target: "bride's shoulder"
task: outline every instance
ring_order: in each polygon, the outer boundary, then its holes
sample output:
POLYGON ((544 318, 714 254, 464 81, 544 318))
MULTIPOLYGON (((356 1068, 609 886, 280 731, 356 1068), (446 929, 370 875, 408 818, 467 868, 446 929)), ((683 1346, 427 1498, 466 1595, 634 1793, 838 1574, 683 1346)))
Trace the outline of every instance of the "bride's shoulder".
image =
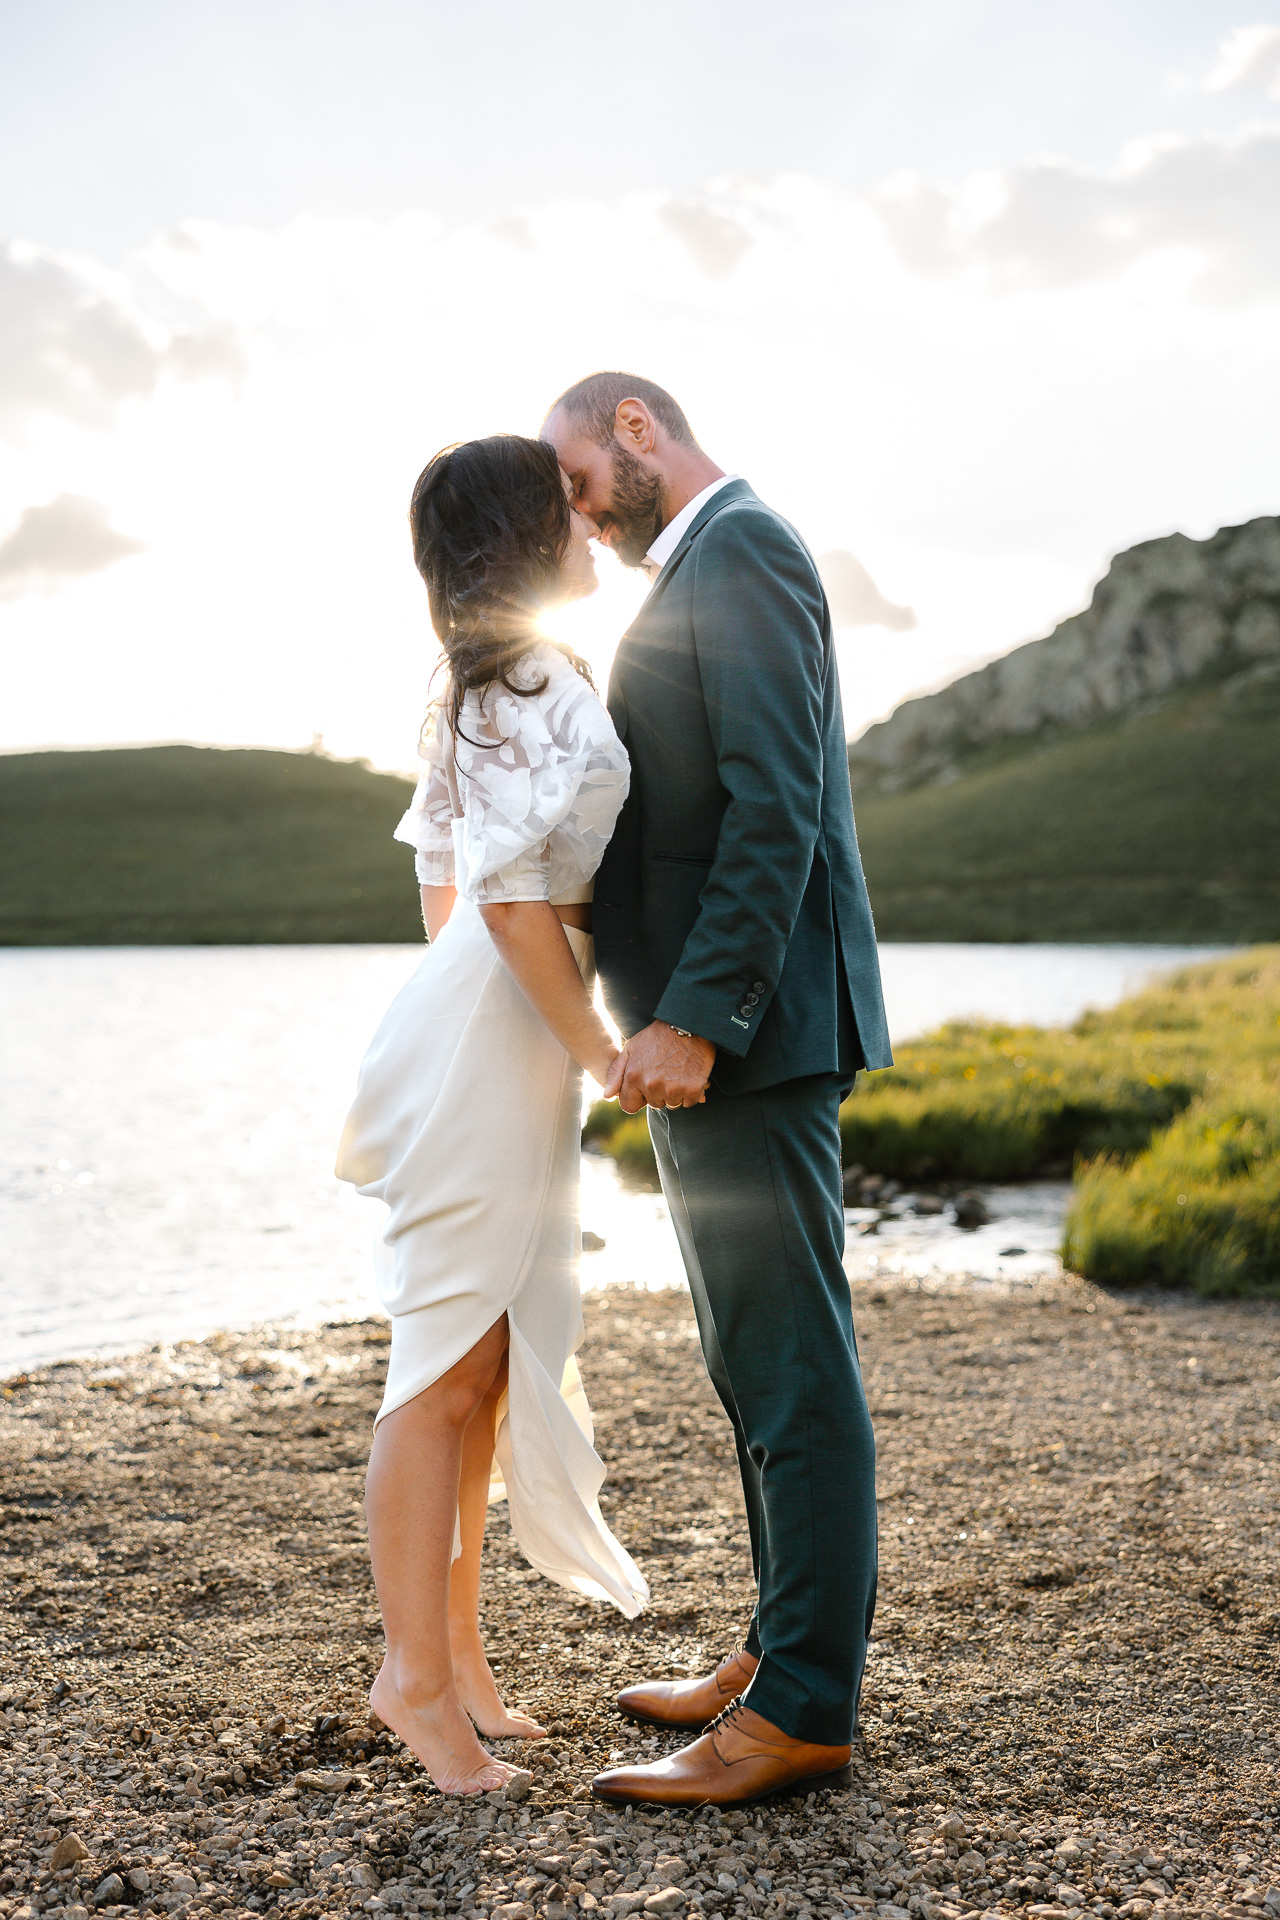
POLYGON ((613 731, 606 706, 591 681, 582 674, 569 656, 557 646, 547 642, 536 645, 518 662, 521 678, 517 683, 529 689, 520 704, 532 703, 558 732, 567 727, 575 732, 613 731))

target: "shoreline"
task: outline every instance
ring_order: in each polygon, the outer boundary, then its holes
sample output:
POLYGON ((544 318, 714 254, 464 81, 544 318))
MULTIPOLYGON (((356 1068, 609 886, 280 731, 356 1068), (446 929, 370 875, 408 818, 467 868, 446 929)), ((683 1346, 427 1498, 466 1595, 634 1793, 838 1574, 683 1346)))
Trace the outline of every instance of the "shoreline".
POLYGON ((1280 1307, 1149 1293, 1117 1298, 1069 1277, 1001 1287, 885 1279, 858 1288, 859 1335, 880 1452, 882 1588, 853 1789, 731 1814, 610 1812, 584 1797, 598 1767, 678 1744, 619 1719, 612 1694, 642 1673, 701 1671, 737 1642, 749 1608, 749 1559, 729 1432, 705 1378, 686 1295, 617 1288, 587 1295, 583 1370, 608 1471, 604 1511, 654 1583, 654 1605, 634 1623, 533 1576, 513 1549, 501 1506, 489 1517, 484 1627, 503 1689, 550 1721, 550 1741, 507 1749, 532 1775, 515 1805, 445 1801, 366 1714, 381 1643, 360 1518, 363 1468, 387 1350, 382 1322, 255 1329, 109 1361, 55 1362, 0 1389, 0 1500, 11 1572, 0 1597, 0 1802, 6 1814, 0 1916, 93 1907, 126 1911, 330 1913, 403 1910, 566 1920, 573 1914, 924 1915, 1028 1912, 1244 1914, 1267 1920, 1267 1888, 1280 1885, 1280 1555, 1272 1526, 1279 1492, 1280 1307))

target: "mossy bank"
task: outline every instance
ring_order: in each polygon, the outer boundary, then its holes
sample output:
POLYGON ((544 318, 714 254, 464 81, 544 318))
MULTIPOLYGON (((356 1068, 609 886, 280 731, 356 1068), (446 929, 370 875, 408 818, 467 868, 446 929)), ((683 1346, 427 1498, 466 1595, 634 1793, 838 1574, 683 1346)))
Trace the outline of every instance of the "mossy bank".
MULTIPOLYGON (((1077 1186, 1067 1225, 1066 1257, 1092 1279, 1128 1286, 1151 1280, 1214 1292, 1280 1292, 1280 948, 1261 948, 1177 973, 1107 1011, 1091 1013, 1064 1029, 955 1023, 898 1050, 894 1068, 861 1077, 840 1115, 844 1163, 913 1186, 1022 1179, 1076 1170, 1077 1186)), ((587 1140, 616 1158, 625 1176, 652 1182, 655 1170, 645 1122, 601 1104, 588 1117, 587 1140)))

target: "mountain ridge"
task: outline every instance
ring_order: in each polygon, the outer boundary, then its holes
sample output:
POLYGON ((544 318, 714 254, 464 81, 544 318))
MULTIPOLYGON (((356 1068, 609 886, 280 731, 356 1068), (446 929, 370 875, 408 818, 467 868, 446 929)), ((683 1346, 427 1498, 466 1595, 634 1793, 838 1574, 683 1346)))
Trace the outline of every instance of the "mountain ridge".
POLYGON ((1083 610, 1063 621, 1048 635, 1022 646, 936 691, 906 701, 849 746, 855 797, 954 782, 972 757, 991 746, 1073 735, 1202 679, 1262 671, 1280 659, 1280 516, 1260 516, 1197 541, 1180 532, 1143 542, 1116 555, 1083 610))

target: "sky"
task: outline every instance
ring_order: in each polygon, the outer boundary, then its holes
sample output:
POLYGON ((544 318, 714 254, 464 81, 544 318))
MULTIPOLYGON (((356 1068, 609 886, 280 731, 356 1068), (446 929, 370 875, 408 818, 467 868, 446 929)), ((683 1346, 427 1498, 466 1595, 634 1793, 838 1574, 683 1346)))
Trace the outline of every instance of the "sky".
MULTIPOLYGON (((502 429, 535 432, 554 394, 589 368, 620 365, 672 388, 708 451, 793 520, 820 559, 837 618, 847 723, 853 733, 908 695, 1041 634, 1084 604, 1114 551, 1178 529, 1197 537, 1280 505, 1280 5, 1152 0, 1056 7, 1003 0, 901 0, 901 4, 655 4, 606 17, 513 0, 197 3, 0 0, 0 749, 172 739, 326 748, 387 766, 410 766, 435 651, 404 522, 413 477, 442 443, 502 429)), ((602 592, 554 623, 603 672, 645 584, 602 555, 602 592)))

